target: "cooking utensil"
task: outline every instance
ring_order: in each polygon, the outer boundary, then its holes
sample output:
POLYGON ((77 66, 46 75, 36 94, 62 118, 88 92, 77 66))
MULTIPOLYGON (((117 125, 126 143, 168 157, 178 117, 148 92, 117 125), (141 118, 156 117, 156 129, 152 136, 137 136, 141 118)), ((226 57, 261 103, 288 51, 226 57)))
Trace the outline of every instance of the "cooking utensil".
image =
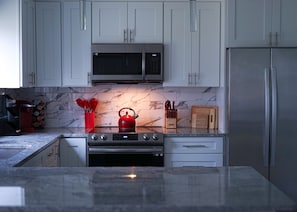
POLYGON ((75 100, 77 101, 76 102, 78 105, 79 106, 85 110, 85 112, 93 112, 95 111, 98 104, 98 100, 96 98, 92 98, 89 100, 87 100, 79 98, 75 100))
POLYGON ((79 98, 75 100, 77 101, 76 102, 78 105, 79 106, 82 108, 85 108, 85 105, 83 100, 79 98))
POLYGON ((171 109, 171 104, 169 100, 168 99, 165 103, 165 110, 167 110, 171 109))
POLYGON ((91 98, 89 102, 91 110, 94 111, 95 111, 98 103, 98 100, 95 98, 91 98))

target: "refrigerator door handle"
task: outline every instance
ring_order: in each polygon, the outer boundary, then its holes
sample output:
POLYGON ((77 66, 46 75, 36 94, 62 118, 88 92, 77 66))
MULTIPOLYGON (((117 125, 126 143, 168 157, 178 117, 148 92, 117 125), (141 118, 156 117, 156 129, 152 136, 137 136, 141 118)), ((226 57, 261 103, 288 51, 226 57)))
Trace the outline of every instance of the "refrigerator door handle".
POLYGON ((270 121, 271 117, 270 114, 271 114, 270 107, 271 98, 269 97, 271 96, 270 89, 271 85, 270 84, 270 78, 271 73, 270 68, 265 68, 264 81, 265 107, 265 114, 264 129, 263 148, 263 156, 264 166, 268 167, 269 165, 269 149, 270 131, 270 121))
POLYGON ((277 131, 277 124, 278 110, 277 112, 278 104, 278 97, 277 88, 278 90, 277 81, 277 70, 273 67, 272 66, 271 73, 271 106, 272 104, 271 111, 271 143, 270 152, 271 156, 270 161, 270 165, 273 166, 275 165, 275 155, 276 149, 277 131))

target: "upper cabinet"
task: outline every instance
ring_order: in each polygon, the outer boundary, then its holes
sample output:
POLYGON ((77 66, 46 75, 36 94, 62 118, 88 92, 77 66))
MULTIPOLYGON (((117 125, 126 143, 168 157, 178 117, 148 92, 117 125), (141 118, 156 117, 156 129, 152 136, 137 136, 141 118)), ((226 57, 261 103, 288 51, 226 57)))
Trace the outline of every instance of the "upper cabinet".
POLYGON ((0 0, 0 56, 1 60, 0 65, 0 88, 18 88, 22 86, 26 86, 32 84, 33 77, 32 73, 35 67, 34 60, 34 44, 35 40, 34 33, 34 16, 35 12, 34 8, 34 4, 32 0, 25 0, 21 1, 15 0, 0 0))
POLYGON ((92 42, 95 43, 144 43, 163 43, 163 2, 92 2, 92 42))
POLYGON ((62 81, 61 72, 62 71, 61 66, 62 59, 61 56, 61 27, 60 2, 36 2, 36 47, 37 51, 36 86, 61 86, 62 81))
POLYGON ((62 43, 62 86, 88 86, 90 83, 89 78, 89 74, 91 71, 91 9, 91 2, 85 2, 85 5, 81 5, 77 2, 64 2, 63 6, 62 43))
POLYGON ((35 3, 31 0, 23 0, 22 3, 22 58, 22 76, 23 82, 21 86, 24 87, 31 87, 35 85, 35 81, 36 61, 36 52, 35 43, 36 39, 35 32, 35 3))
POLYGON ((286 47, 297 46, 297 22, 296 24, 297 15, 296 11, 297 5, 297 1, 295 0, 227 0, 228 27, 227 44, 230 47, 286 47))
POLYGON ((90 24, 91 20, 90 14, 91 10, 90 2, 84 2, 84 4, 80 4, 79 1, 51 2, 40 2, 36 2, 36 35, 37 57, 36 80, 36 86, 58 86, 89 86, 89 79, 88 74, 91 70, 91 28, 90 24))
POLYGON ((215 87, 220 86, 221 54, 221 2, 219 1, 215 2, 197 1, 196 8, 193 8, 197 15, 196 16, 197 30, 191 32, 190 23, 190 7, 189 2, 164 2, 164 49, 165 79, 163 85, 168 86, 215 87))

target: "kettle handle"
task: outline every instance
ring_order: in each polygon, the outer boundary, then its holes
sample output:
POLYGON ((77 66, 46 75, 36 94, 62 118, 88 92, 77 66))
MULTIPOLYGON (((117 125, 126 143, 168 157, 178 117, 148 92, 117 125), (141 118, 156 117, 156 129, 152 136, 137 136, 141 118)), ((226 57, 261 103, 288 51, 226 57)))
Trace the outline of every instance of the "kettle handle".
POLYGON ((133 115, 135 119, 138 117, 138 116, 134 110, 132 108, 128 107, 123 107, 125 108, 120 109, 118 113, 120 118, 121 116, 121 111, 125 109, 127 109, 133 111, 134 114, 133 115))

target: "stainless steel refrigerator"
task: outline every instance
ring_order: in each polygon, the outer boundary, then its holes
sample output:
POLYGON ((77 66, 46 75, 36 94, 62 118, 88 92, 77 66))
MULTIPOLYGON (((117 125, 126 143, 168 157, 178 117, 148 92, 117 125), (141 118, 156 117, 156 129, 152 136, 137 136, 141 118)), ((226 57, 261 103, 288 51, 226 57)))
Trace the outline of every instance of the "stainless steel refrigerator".
POLYGON ((232 48, 227 50, 227 63, 228 95, 229 161, 229 165, 247 165, 253 167, 294 200, 297 202, 297 48, 232 48))

